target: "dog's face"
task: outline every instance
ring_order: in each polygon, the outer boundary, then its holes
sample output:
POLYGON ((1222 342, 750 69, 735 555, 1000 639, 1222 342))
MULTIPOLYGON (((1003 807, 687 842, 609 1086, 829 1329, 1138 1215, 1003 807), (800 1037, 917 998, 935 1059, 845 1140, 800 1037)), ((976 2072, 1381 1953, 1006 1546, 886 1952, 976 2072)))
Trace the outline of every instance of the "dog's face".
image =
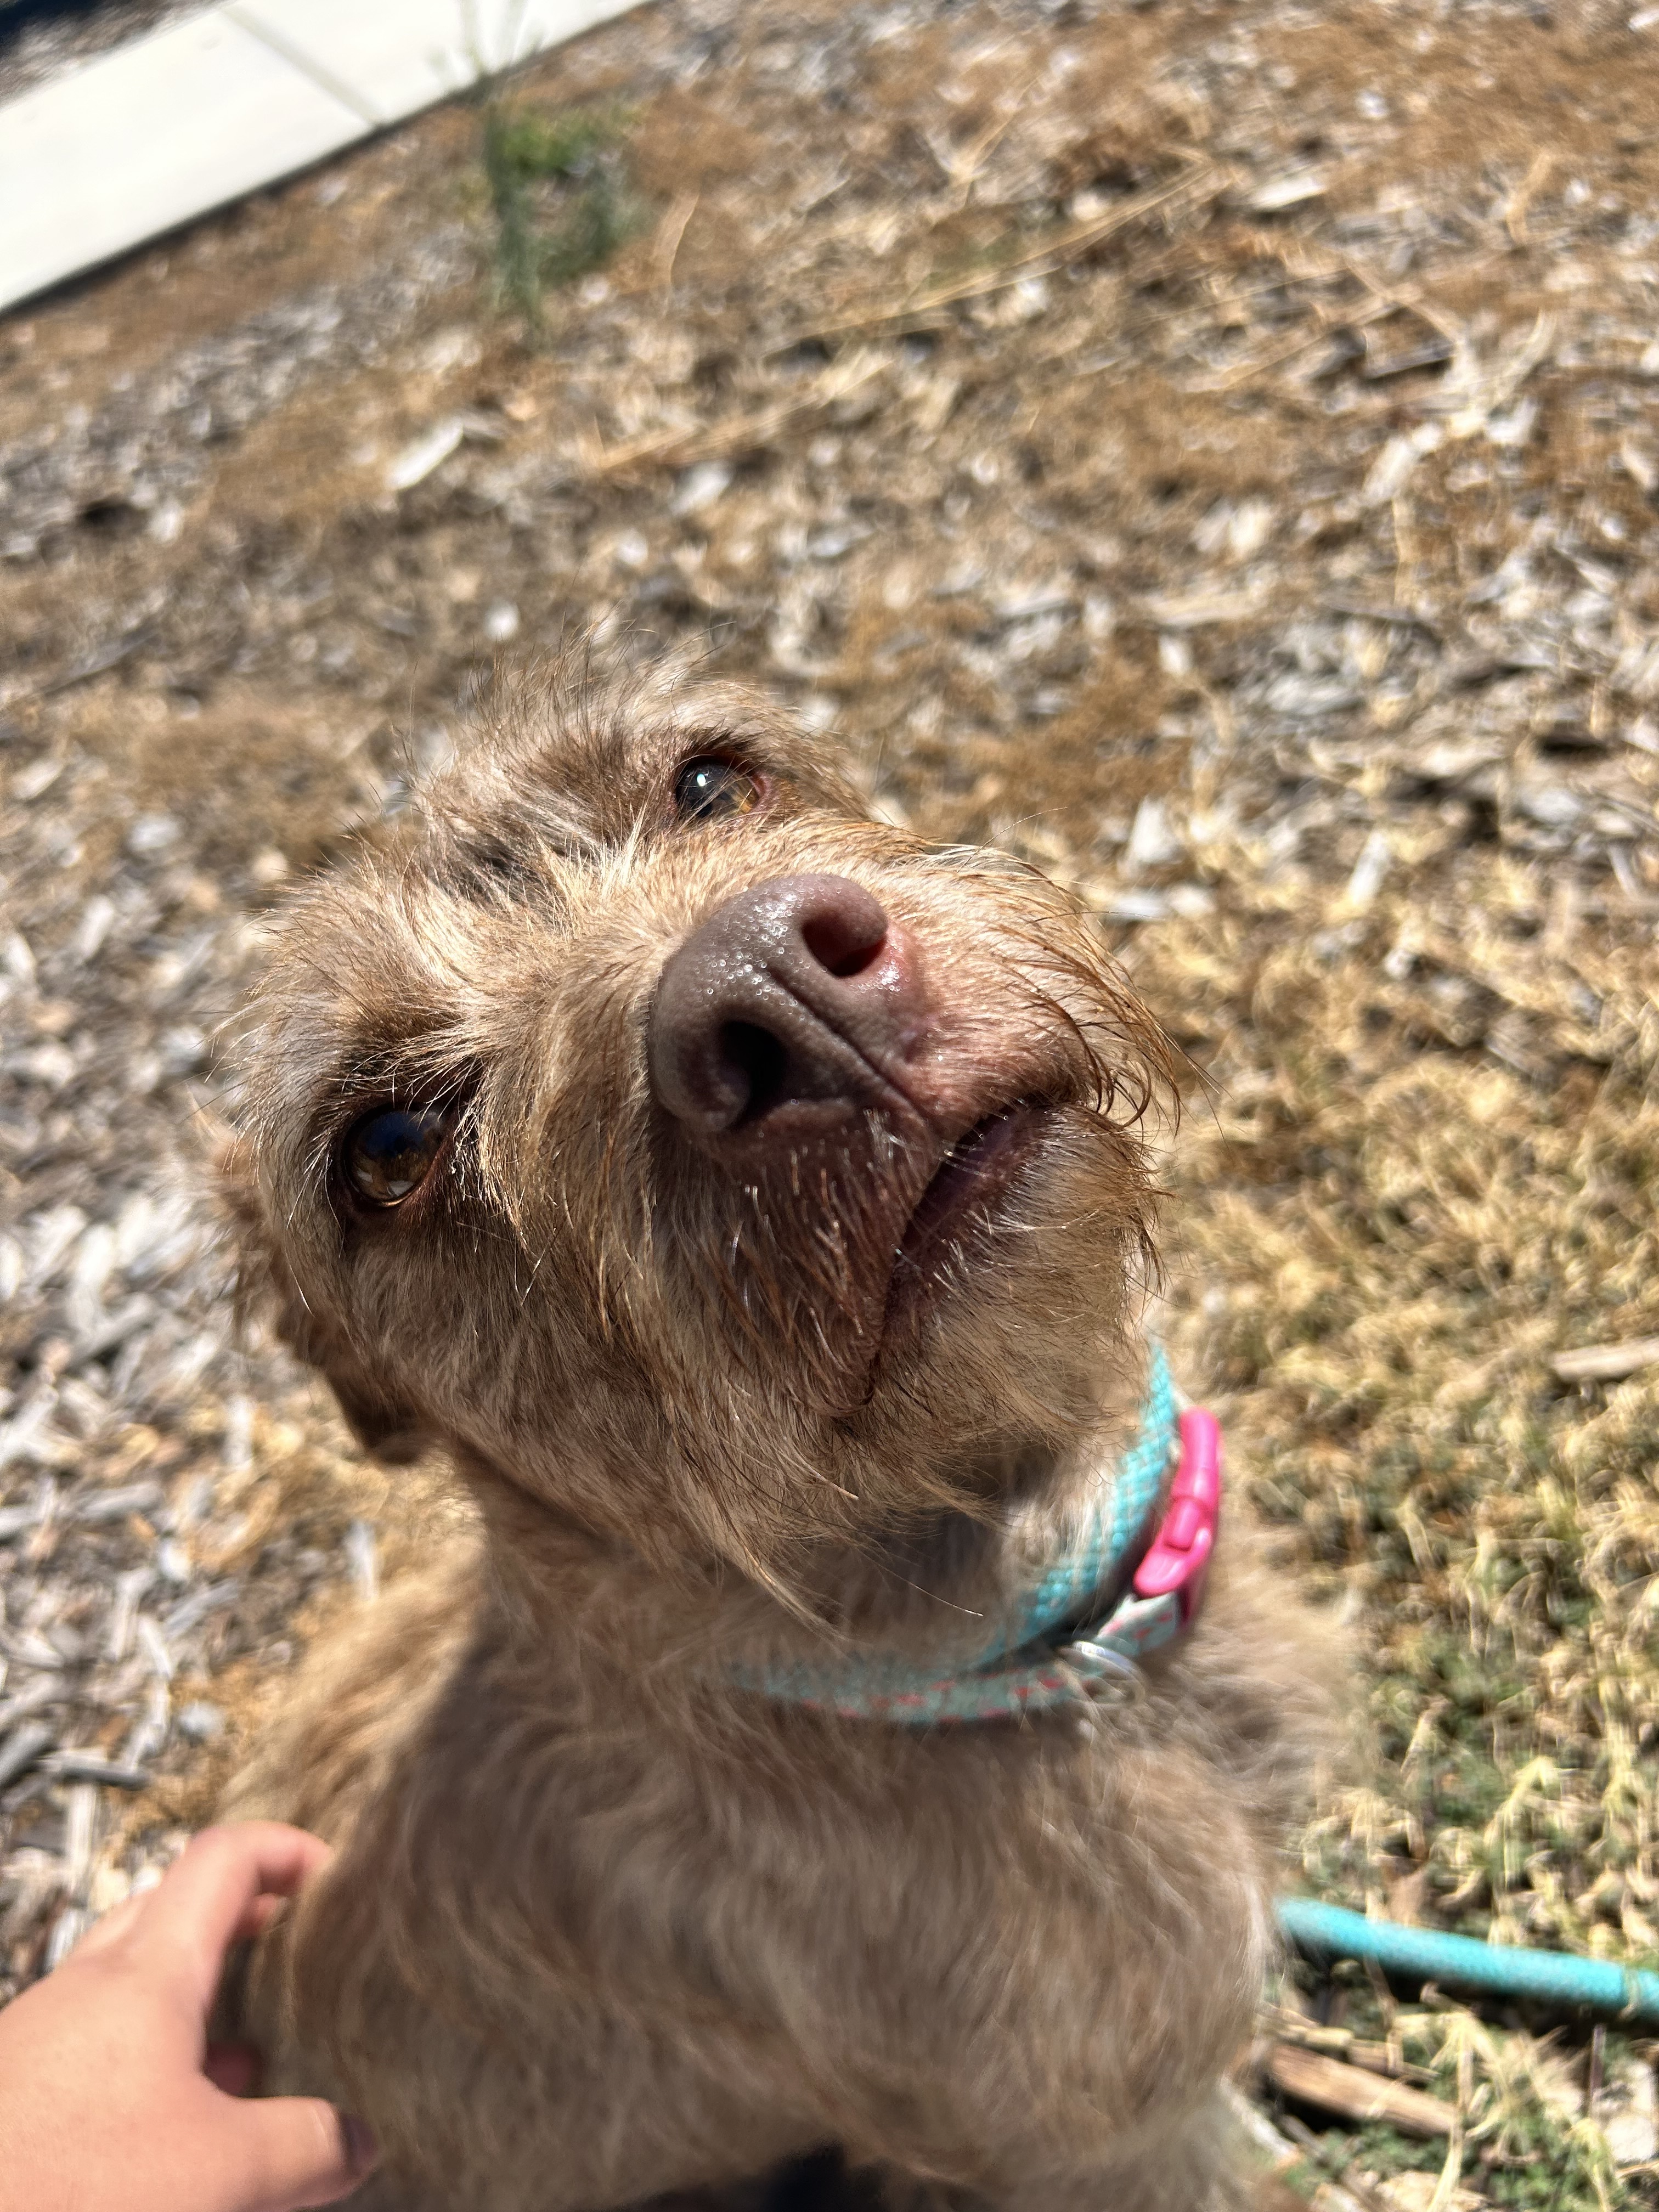
POLYGON ((730 1559, 769 1580, 792 1573, 810 1546, 857 1541, 1017 1483, 1090 1423, 1123 1344, 1150 1219, 1139 1121, 1165 1064, 1160 1036, 1103 956, 1085 916, 1042 878, 993 855, 937 851, 872 820, 816 747, 750 698, 705 690, 605 690, 556 680, 431 782, 395 850, 364 855, 306 891, 289 913, 251 1044, 246 1124, 225 1163, 250 1274, 275 1288, 285 1335, 329 1376, 362 1440, 393 1458, 438 1442, 576 1521, 662 1558, 730 1559))

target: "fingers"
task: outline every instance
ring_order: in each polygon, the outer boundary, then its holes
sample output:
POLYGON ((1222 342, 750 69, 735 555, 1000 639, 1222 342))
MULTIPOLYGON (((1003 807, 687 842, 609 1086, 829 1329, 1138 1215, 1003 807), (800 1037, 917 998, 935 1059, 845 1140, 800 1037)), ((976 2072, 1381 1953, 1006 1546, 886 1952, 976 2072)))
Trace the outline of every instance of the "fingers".
MULTIPOLYGON (((90 1958, 116 1944, 131 1932, 154 1893, 153 1888, 129 1897, 94 1922, 75 1946, 73 1955, 77 1960, 90 1958)), ((261 1896, 248 1910, 235 1932, 239 1938, 252 1939, 263 1933, 284 1901, 280 1896, 261 1896)))
POLYGON ((174 1980, 182 1972, 204 2012, 218 1984, 226 1948, 239 1935, 256 1933, 264 1917, 258 1905, 262 1896, 293 1896, 332 1856, 321 1840, 297 1829, 268 1822, 251 1822, 202 1831, 154 1891, 149 1893, 128 1930, 131 1947, 174 1980))
POLYGON ((71 1957, 80 1961, 96 1954, 118 1942, 133 1928, 148 1901, 149 1893, 130 1897, 94 1922, 76 1944, 71 1957))
POLYGON ((299 2212, 299 2209, 330 2204, 349 2193, 374 2169, 380 2154, 368 2128, 321 2100, 293 2098, 240 2103, 230 2108, 226 2151, 239 2189, 233 2201, 246 2212, 299 2212))

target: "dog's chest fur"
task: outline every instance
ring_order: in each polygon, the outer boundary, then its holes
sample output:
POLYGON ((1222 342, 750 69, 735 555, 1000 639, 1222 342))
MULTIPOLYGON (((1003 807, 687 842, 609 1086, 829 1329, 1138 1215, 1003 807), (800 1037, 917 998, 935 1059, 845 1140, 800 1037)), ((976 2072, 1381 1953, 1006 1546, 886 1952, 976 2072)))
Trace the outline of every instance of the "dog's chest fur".
POLYGON ((1019 1726, 914 1731, 823 1723, 746 1696, 628 1679, 569 1639, 529 1641, 493 1607, 471 1559, 397 1590, 325 1650, 233 1810, 297 1820, 338 1842, 342 1856, 259 1979, 264 2033, 283 2048, 281 2078, 365 2105, 405 2173, 488 2175, 477 2210, 628 2202, 672 2188, 731 2183, 823 2142, 1000 2198, 1066 2154, 1103 2172, 1158 2115, 1197 2105, 1245 2034, 1266 1959, 1270 1855, 1319 1718, 1303 1645, 1270 1632, 1252 1569, 1225 1559, 1200 1629, 1133 1702, 1019 1726))

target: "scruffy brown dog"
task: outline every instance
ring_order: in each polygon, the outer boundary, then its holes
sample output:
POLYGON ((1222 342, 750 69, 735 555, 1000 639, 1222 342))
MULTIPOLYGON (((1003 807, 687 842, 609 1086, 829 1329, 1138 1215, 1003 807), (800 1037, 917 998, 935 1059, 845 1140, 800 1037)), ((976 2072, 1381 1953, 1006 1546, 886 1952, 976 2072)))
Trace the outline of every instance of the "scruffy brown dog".
POLYGON ((224 1163, 250 1280, 272 1293, 288 1341, 327 1376, 363 1444, 393 1462, 441 1447, 476 1504, 476 1530, 323 1645, 229 1810, 294 1819, 337 1843, 337 1860, 256 1961, 252 2002, 280 2086, 319 2087, 374 2125, 387 2163, 360 2201, 416 2212, 556 2212, 740 2185, 818 2146, 838 2146, 887 2192, 1048 2212, 1190 2212, 1228 2201, 1218 2081, 1246 2034, 1270 1950, 1274 1854, 1304 1783, 1323 1711, 1282 1593, 1256 1579, 1231 1522, 1197 1626, 1121 1680, 1005 1717, 921 1726, 787 1694, 802 1668, 873 1665, 933 1679, 972 1664, 1090 1519, 1140 1421, 1148 1359, 1137 1316, 1153 1226, 1141 1121, 1168 1074, 1165 1046, 1067 896, 997 855, 936 849, 874 822, 816 747, 754 698, 672 684, 605 689, 577 673, 547 681, 430 785, 392 851, 364 854, 295 903, 257 1018, 245 1126, 224 1163))

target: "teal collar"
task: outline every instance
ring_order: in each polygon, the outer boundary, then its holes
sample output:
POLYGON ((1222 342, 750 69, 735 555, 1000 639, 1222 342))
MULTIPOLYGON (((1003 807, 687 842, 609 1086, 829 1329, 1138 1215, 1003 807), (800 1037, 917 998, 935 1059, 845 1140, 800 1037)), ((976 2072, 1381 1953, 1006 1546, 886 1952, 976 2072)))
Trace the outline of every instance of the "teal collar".
POLYGON ((1133 1677, 1137 1659, 1182 1632, 1195 1613, 1214 1538, 1219 1493, 1218 1438, 1212 1417, 1195 1410, 1180 1413, 1165 1355, 1153 1345, 1138 1436, 1124 1455, 1102 1476, 1087 1527, 1073 1549, 1043 1574, 1006 1633, 945 1675, 884 1655, 799 1663, 738 1675, 739 1683, 777 1702, 845 1717, 915 1725, 1006 1717, 1077 1701, 1103 1680, 1133 1677), (1102 1591, 1115 1583, 1151 1520, 1178 1452, 1169 1509, 1136 1567, 1131 1589, 1091 1627, 1078 1627, 1102 1591))

